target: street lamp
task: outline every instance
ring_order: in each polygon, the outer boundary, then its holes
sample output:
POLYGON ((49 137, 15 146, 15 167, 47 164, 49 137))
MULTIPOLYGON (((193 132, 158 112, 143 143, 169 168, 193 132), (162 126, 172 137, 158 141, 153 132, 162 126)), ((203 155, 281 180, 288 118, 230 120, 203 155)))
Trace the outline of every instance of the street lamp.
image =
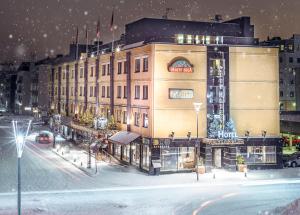
POLYGON ((26 131, 25 136, 22 132, 18 127, 18 122, 16 121, 12 121, 14 136, 16 145, 18 161, 17 163, 18 165, 18 215, 21 215, 21 163, 20 163, 23 151, 25 144, 26 139, 28 135, 29 129, 31 124, 31 120, 29 120, 28 126, 26 131))
POLYGON ((200 108, 202 104, 203 103, 198 102, 194 102, 196 103, 192 103, 194 104, 194 108, 196 112, 196 126, 197 124, 196 129, 197 129, 196 133, 197 135, 196 144, 196 169, 197 181, 199 181, 198 163, 199 158, 198 154, 200 150, 200 145, 198 131, 198 118, 200 110, 200 108))

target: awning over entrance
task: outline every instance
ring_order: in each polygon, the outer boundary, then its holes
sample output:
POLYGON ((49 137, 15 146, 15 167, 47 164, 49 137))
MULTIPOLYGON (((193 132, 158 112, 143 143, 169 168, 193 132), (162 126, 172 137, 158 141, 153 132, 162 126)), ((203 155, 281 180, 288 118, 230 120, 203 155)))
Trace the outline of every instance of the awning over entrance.
POLYGON ((119 132, 110 137, 109 140, 110 141, 114 143, 121 144, 125 144, 125 145, 130 143, 134 141, 135 140, 140 137, 140 135, 132 132, 122 131, 119 132))

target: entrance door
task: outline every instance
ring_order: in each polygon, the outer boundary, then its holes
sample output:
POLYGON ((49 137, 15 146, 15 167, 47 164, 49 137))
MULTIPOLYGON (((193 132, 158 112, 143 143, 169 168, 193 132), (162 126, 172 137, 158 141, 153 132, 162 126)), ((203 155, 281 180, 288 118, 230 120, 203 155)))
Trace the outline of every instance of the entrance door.
POLYGON ((221 148, 215 148, 214 151, 214 166, 217 168, 221 168, 222 166, 222 161, 221 156, 222 158, 222 152, 221 148))

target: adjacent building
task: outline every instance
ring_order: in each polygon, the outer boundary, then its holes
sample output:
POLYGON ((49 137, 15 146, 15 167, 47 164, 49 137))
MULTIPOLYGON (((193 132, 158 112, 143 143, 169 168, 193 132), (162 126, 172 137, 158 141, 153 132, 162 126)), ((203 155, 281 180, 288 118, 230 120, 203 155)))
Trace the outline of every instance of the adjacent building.
MULTIPOLYGON (((78 59, 67 56, 56 62, 49 71, 50 77, 51 110, 74 119, 87 112, 106 118, 114 117, 119 132, 108 138, 107 151, 120 160, 150 173, 155 169, 165 172, 192 171, 198 159, 208 172, 213 168, 223 168, 236 170, 237 156, 243 156, 249 168, 277 168, 282 166, 281 154, 282 146, 279 136, 279 79, 278 48, 260 46, 254 35, 254 29, 249 17, 241 17, 236 19, 223 22, 201 22, 144 18, 125 26, 125 33, 120 40, 107 44, 89 47, 89 52, 80 54, 78 59)), ((65 124, 66 134, 74 138, 77 134, 86 135, 90 129, 82 129, 69 122, 65 124)), ((89 134, 97 136, 97 131, 89 134)))

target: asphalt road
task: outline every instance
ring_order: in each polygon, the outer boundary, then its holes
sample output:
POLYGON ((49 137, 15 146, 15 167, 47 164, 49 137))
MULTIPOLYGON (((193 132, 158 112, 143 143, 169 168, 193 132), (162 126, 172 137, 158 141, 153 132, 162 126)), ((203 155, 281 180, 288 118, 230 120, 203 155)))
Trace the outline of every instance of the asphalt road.
MULTIPOLYGON (((88 214, 113 215, 128 214, 133 215, 144 214, 163 215, 167 214, 190 215, 202 214, 209 215, 235 215, 272 214, 273 209, 287 204, 300 197, 300 185, 299 181, 272 183, 261 181, 254 183, 217 182, 205 183, 192 183, 188 181, 191 175, 183 174, 154 177, 145 175, 134 170, 115 166, 101 166, 100 174, 95 177, 91 177, 51 152, 50 145, 27 143, 22 159, 22 214, 39 215, 49 214, 54 215, 83 215, 88 214)), ((0 130, 0 215, 16 214, 16 190, 17 184, 16 151, 11 132, 10 124, 1 123, 0 130)))

